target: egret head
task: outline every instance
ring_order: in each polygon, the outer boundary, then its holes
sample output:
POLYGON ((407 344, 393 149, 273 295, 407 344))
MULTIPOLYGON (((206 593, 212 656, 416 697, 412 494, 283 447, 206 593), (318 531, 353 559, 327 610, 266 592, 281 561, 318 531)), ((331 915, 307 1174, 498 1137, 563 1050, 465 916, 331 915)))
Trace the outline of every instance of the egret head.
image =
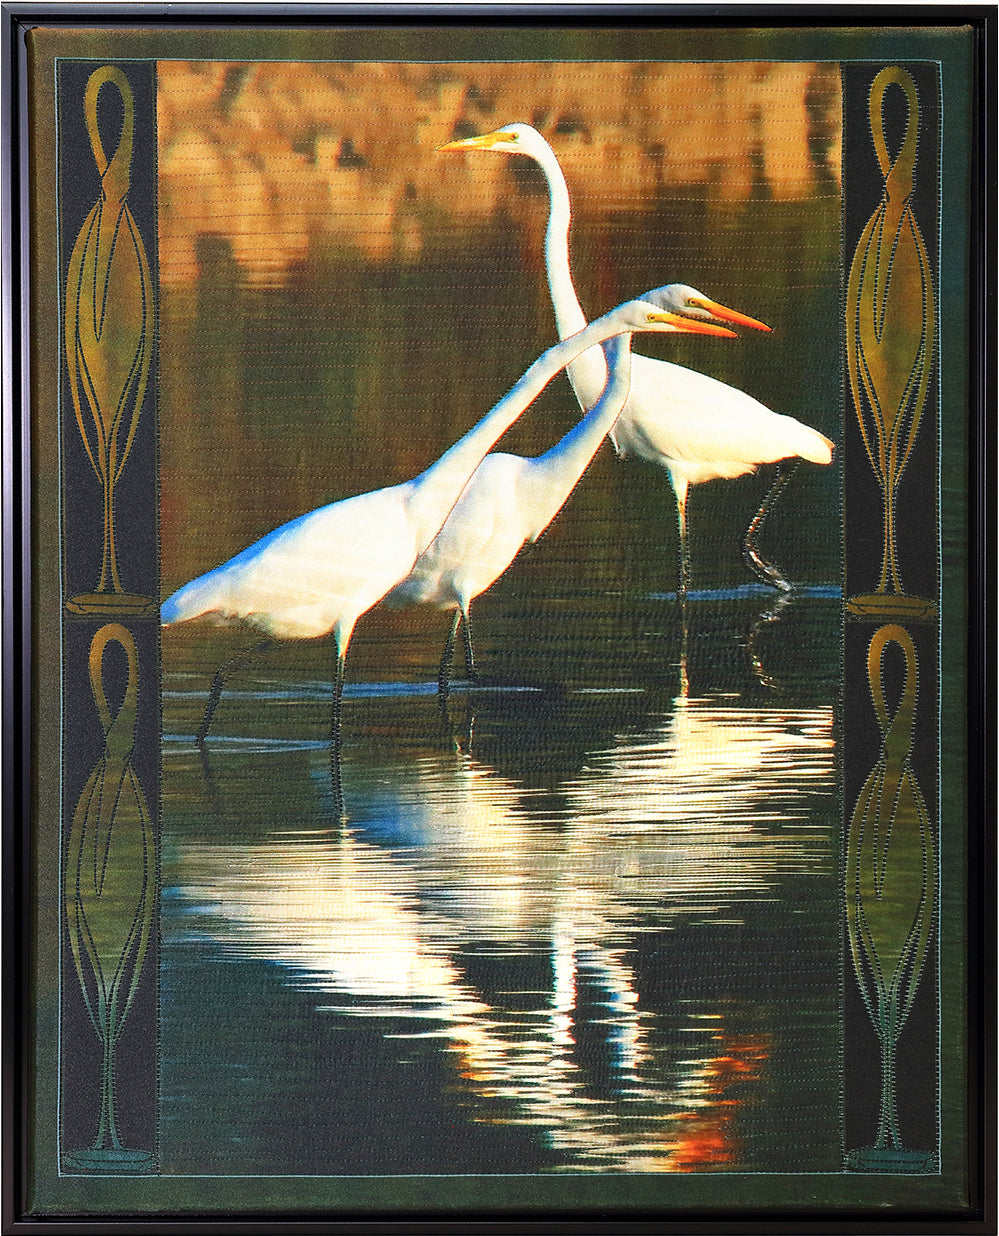
POLYGON ((627 331, 645 331, 701 334, 729 338, 737 338, 735 332, 711 322, 694 319, 665 309, 650 297, 646 296, 624 303, 608 313, 603 320, 618 327, 621 334, 627 331))
POLYGON ((772 329, 764 323, 712 300, 696 289, 684 284, 676 283, 655 289, 645 294, 642 298, 655 304, 664 311, 702 322, 727 322, 746 327, 768 331, 772 329))
POLYGON ((485 134, 447 142, 437 147, 439 151, 489 150, 501 152, 534 156, 542 146, 547 148, 547 144, 539 132, 528 124, 519 122, 509 124, 485 134))

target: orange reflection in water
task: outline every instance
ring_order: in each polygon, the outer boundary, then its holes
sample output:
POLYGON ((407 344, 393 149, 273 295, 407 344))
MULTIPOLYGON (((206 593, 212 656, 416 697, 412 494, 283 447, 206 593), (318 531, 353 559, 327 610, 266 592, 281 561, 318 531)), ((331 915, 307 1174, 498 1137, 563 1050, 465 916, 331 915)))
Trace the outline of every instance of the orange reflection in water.
POLYGON ((697 1072, 704 1108, 680 1112, 675 1118, 686 1123, 682 1135, 667 1143, 669 1162, 662 1165, 667 1171, 688 1172, 738 1161, 739 1141, 735 1129, 738 1111, 744 1100, 728 1095, 733 1086, 758 1080, 769 1055, 769 1040, 767 1036, 727 1036, 719 1033, 716 1037, 722 1048, 720 1054, 704 1061, 697 1072))

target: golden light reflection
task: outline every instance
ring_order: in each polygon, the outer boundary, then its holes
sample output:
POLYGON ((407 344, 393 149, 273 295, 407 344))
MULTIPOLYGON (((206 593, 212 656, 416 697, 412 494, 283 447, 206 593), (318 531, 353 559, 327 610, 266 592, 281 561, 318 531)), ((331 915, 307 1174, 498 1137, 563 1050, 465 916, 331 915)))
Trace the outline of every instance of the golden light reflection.
POLYGON ((486 1105, 479 1119, 542 1127, 551 1147, 573 1154, 581 1167, 594 1169, 688 1171, 735 1161, 734 1134, 737 1100, 727 1096, 733 1083, 756 1080, 767 1058, 761 1042, 726 1038, 723 1018, 690 1025, 692 1040, 682 1061, 669 1061, 667 1052, 653 1043, 653 1017, 644 1011, 624 951, 570 939, 568 921, 553 924, 551 989, 538 993, 535 1007, 519 1014, 489 1002, 464 979, 453 924, 417 906, 412 873, 399 858, 347 836, 334 846, 304 843, 289 848, 197 846, 183 856, 184 892, 216 925, 212 932, 227 954, 268 959, 288 969, 291 984, 347 1000, 321 1006, 342 1015, 405 1019, 414 1028, 391 1037, 445 1037, 456 1073, 478 1102, 497 1100, 502 1110, 486 1105), (605 1010, 601 1023, 610 1049, 611 1093, 580 1056, 577 983, 581 974, 602 993, 605 1010))
POLYGON ((797 760, 801 783, 832 787, 831 709, 801 710, 792 726, 780 710, 743 710, 742 724, 711 701, 688 701, 672 720, 638 740, 631 736, 592 762, 601 769, 574 787, 571 811, 564 820, 532 819, 523 787, 454 751, 393 768, 392 793, 373 783, 366 796, 355 785, 352 827, 333 839, 290 830, 253 844, 178 843, 177 883, 200 931, 228 956, 277 962, 295 987, 322 994, 319 1007, 333 1015, 379 1019, 388 1038, 440 1038, 476 1120, 537 1127, 549 1145, 584 1170, 689 1171, 740 1164, 739 1113, 744 1091, 765 1078, 769 1053, 767 1034, 736 1032, 739 1009, 715 998, 678 996, 668 1015, 644 1002, 636 951, 636 932, 665 929, 689 916, 727 924, 747 901, 772 899, 788 872, 805 881, 832 860, 794 814, 795 788, 781 785, 780 771, 797 760), (466 962, 478 943, 546 962, 540 982, 535 960, 530 984, 512 1002, 473 983, 466 962), (701 783, 695 795, 686 779, 697 765, 701 783))
POLYGON ((767 819, 767 806, 777 785, 783 781, 792 799, 782 801, 780 815, 785 827, 795 818, 807 822, 809 792, 831 786, 833 739, 831 709, 753 709, 713 699, 680 699, 658 729, 592 758, 592 770, 569 787, 577 808, 619 823, 639 824, 651 818, 676 822, 710 820, 751 825, 767 819), (800 815, 793 813, 794 799, 801 799, 800 815))

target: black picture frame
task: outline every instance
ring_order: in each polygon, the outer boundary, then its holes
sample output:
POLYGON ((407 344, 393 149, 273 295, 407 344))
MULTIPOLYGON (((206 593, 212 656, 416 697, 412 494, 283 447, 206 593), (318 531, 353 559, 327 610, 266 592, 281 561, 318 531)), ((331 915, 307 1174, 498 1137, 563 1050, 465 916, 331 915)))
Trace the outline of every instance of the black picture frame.
MULTIPOLYGON (((3 1232, 388 1232, 543 1231, 992 1233, 995 1227, 995 505, 995 281, 996 11, 993 6, 670 5, 276 4, 49 3, 9 0, 1 4, 5 85, 3 93, 3 668, 3 993, 3 1232), (966 679, 950 686, 956 716, 966 701, 966 775, 951 801, 965 800, 968 860, 964 965, 969 978, 965 1033, 953 1069, 966 1071, 963 1173, 969 1185, 965 1205, 953 1205, 913 1192, 910 1206, 898 1189, 883 1203, 868 1190, 853 1203, 814 1202, 803 1192, 795 1201, 657 1206, 587 1190, 575 1201, 527 1195, 526 1202, 492 1189, 483 1204, 393 1200, 381 1207, 372 1193, 363 1204, 293 1206, 234 1200, 224 1211, 149 1203, 131 1212, 84 1188, 75 1206, 56 1212, 29 1200, 38 1171, 36 1070, 45 1068, 36 1004, 41 920, 60 913, 58 888, 42 900, 37 819, 40 786, 53 776, 52 756, 40 736, 46 691, 66 667, 52 663, 54 644, 39 637, 39 610, 53 584, 39 581, 39 525, 50 497, 36 483, 39 453, 52 446, 38 437, 39 370, 52 362, 39 359, 39 282, 53 275, 40 235, 37 191, 39 63, 29 56, 26 35, 42 27, 64 38, 103 31, 111 45, 121 31, 142 35, 189 33, 191 46, 201 33, 309 29, 332 24, 384 34, 434 26, 473 32, 588 30, 598 39, 616 31, 685 30, 705 24, 723 30, 784 31, 792 41, 813 31, 833 31, 842 46, 850 31, 869 26, 875 50, 857 59, 886 62, 879 41, 966 29, 967 62, 958 72, 969 108, 956 127, 967 148, 967 246, 947 250, 967 260, 967 279, 952 268, 948 303, 965 305, 967 357, 945 362, 968 388, 967 468, 945 477, 967 512, 964 570, 950 582, 955 592, 967 588, 966 679)), ((140 640, 137 655, 155 661, 156 652, 140 640)))

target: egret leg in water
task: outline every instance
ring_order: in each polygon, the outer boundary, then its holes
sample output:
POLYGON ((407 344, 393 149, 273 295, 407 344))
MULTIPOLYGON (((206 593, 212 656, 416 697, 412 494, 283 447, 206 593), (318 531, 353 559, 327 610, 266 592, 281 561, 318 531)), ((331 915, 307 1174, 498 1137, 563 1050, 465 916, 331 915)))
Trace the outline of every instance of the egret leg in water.
POLYGON ((273 641, 269 637, 242 650, 216 671, 211 687, 203 719, 196 737, 196 742, 200 747, 204 743, 221 696, 222 689, 232 674, 241 669, 271 646, 273 641))
POLYGON ((474 682, 478 677, 474 661, 474 654, 471 637, 470 616, 459 608, 454 609, 439 668, 438 685, 438 693, 442 698, 447 696, 450 682, 454 650, 459 625, 462 625, 465 650, 466 674, 468 680, 474 682))
POLYGON ((756 514, 750 524, 745 535, 743 545, 743 557, 746 564, 753 571, 765 582, 785 592, 791 591, 792 586, 775 565, 765 561, 759 553, 756 542, 757 535, 776 499, 793 475, 800 461, 796 459, 779 461, 776 465, 774 478, 756 514))
POLYGON ((679 534, 679 594, 683 603, 685 604, 690 584, 691 570, 691 563, 686 518, 686 507, 688 491, 688 484, 683 480, 675 483, 675 488, 677 511, 677 519, 679 534))
POLYGON ((460 609, 455 608, 445 644, 439 668, 438 685, 438 694, 443 699, 447 697, 454 648, 458 627, 462 617, 460 609))
POLYGON ((342 787, 341 762, 342 729, 341 724, 342 702, 345 667, 345 656, 338 651, 331 714, 330 767, 334 798, 334 806, 337 816, 343 820, 345 813, 342 787))
POLYGON ((479 678, 475 665, 470 620, 470 614, 466 613, 463 616, 463 631, 465 647, 466 669, 466 675, 469 681, 474 682, 479 678))

